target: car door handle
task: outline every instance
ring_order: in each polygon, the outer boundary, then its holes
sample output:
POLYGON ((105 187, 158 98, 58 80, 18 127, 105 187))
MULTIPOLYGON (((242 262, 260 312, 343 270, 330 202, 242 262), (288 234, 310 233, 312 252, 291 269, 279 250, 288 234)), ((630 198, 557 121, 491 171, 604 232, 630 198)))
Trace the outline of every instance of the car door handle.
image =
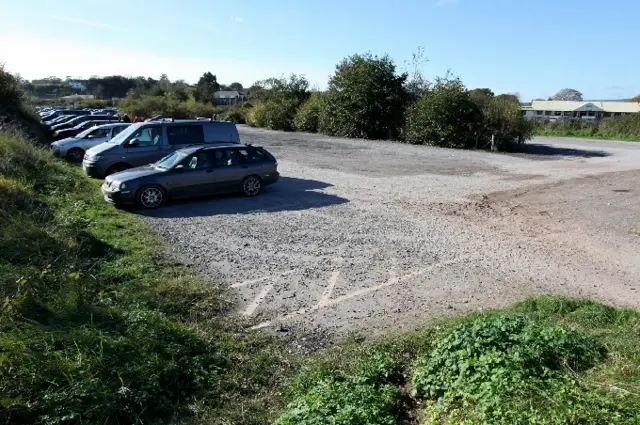
POLYGON ((209 168, 211 169, 207 169, 206 172, 206 173, 210 173, 213 172, 213 169, 209 168))
POLYGON ((248 165, 242 165, 241 168, 248 168, 248 165))

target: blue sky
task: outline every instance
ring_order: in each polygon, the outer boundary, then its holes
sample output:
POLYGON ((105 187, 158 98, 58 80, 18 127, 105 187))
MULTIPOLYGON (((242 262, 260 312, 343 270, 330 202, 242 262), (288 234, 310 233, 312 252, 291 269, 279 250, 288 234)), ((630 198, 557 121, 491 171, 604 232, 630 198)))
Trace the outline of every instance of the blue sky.
POLYGON ((204 71, 211 71, 224 83, 239 81, 247 86, 259 79, 293 72, 303 74, 317 87, 324 88, 338 61, 354 53, 389 54, 401 70, 421 45, 428 60, 422 69, 427 77, 442 75, 449 69, 470 87, 489 87, 498 92, 518 92, 524 100, 547 96, 564 87, 575 87, 591 99, 629 97, 640 93, 640 58, 637 54, 640 38, 637 22, 640 12, 639 0, 336 0, 225 0, 151 0, 124 1, 64 0, 55 2, 42 0, 0 0, 0 60, 10 70, 30 79, 50 75, 80 77, 112 74, 158 76, 165 72, 170 78, 195 82, 204 71))

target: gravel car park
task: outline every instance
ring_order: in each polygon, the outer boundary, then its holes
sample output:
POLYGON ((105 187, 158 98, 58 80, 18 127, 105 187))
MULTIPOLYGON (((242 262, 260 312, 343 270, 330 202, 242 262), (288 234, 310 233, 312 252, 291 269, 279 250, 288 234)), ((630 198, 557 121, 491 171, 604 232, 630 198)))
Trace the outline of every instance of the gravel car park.
POLYGON ((228 285, 239 300, 237 313, 250 319, 255 327, 268 329, 325 328, 339 334, 354 330, 378 331, 392 327, 414 327, 428 319, 506 305, 529 295, 545 293, 587 296, 622 305, 640 307, 638 238, 633 232, 640 224, 637 182, 640 175, 640 144, 596 141, 537 139, 531 142, 528 153, 513 155, 412 146, 398 143, 337 139, 315 135, 240 128, 242 141, 262 144, 279 159, 280 181, 256 198, 228 196, 179 203, 145 213, 147 223, 168 240, 173 254, 216 283, 228 285))

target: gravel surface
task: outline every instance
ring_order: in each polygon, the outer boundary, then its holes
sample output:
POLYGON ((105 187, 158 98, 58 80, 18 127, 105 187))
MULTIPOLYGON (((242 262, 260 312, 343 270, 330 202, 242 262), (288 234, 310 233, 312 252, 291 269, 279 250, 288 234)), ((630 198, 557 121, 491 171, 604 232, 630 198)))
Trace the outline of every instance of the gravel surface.
POLYGON ((529 295, 547 293, 586 296, 621 305, 640 307, 639 259, 640 231, 640 204, 637 184, 640 173, 640 144, 600 141, 541 138, 532 141, 526 154, 512 155, 422 147, 388 142, 336 139, 311 134, 274 132, 241 127, 243 141, 263 145, 278 158, 281 180, 256 198, 229 196, 177 203, 145 214, 145 220, 170 243, 173 255, 189 263, 207 278, 229 284, 238 296, 238 314, 248 318, 255 327, 273 330, 323 330, 337 336, 352 331, 374 334, 393 328, 412 328, 434 318, 507 305, 529 295))

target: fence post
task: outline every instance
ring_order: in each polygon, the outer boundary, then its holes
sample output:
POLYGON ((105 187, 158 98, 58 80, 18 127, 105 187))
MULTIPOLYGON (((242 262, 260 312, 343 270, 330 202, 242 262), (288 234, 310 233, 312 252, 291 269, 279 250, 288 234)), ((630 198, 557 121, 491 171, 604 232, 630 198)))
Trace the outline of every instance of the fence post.
POLYGON ((491 151, 496 151, 495 139, 495 135, 492 135, 491 138, 491 151))

